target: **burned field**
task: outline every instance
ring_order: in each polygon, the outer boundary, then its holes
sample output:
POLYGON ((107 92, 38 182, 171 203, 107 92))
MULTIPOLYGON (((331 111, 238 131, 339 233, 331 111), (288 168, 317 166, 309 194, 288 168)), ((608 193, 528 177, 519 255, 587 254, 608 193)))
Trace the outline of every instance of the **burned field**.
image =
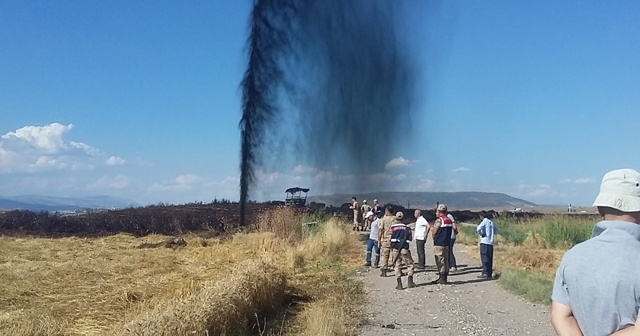
MULTIPOLYGON (((222 203, 218 204, 160 205, 77 214, 60 214, 19 210, 10 211, 0 214, 0 230, 4 235, 27 234, 56 237, 68 236, 91 237, 128 233, 137 236, 145 236, 150 234, 175 235, 190 233, 214 235, 236 228, 239 222, 239 212, 237 203, 222 203)), ((276 207, 268 204, 249 204, 250 218, 254 219, 264 211, 276 207)))

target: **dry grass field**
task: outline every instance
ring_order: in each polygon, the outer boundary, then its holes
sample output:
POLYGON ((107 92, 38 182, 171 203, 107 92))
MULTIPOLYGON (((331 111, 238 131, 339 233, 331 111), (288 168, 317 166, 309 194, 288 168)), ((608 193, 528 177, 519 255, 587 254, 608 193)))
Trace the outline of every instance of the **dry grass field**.
MULTIPOLYGON (((508 290, 524 296, 533 301, 545 303, 550 303, 551 288, 555 272, 566 250, 590 237, 592 228, 598 220, 596 216, 571 216, 556 214, 533 219, 522 220, 499 218, 494 221, 498 227, 499 231, 494 244, 494 268, 499 275, 501 284, 508 290)), ((456 243, 466 244, 471 255, 479 258, 478 238, 475 232, 475 227, 465 226, 462 230, 457 239, 456 243)))
POLYGON ((299 234, 302 218, 289 209, 282 208, 265 213, 252 233, 239 233, 229 237, 206 239, 195 236, 184 236, 188 246, 176 248, 136 248, 143 243, 161 242, 167 237, 155 235, 138 238, 124 234, 95 238, 68 238, 0 237, 0 335, 189 335, 270 334, 347 335, 352 333, 357 322, 362 294, 358 284, 348 279, 348 267, 358 263, 362 248, 337 219, 331 219, 309 234, 299 234), (317 325, 317 319, 325 315, 325 325, 317 325))

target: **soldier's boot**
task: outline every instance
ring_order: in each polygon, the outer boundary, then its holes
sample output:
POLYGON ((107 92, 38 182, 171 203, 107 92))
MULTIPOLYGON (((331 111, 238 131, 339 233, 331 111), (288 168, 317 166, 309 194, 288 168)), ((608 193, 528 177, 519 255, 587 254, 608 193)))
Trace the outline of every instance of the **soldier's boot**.
POLYGON ((384 266, 381 268, 381 272, 380 277, 384 277, 388 276, 386 274, 387 271, 385 267, 384 266))
POLYGON ((400 277, 398 277, 397 280, 397 284, 396 289, 398 290, 402 290, 403 288, 402 281, 400 277))
POLYGON ((447 275, 441 275, 439 279, 438 280, 438 284, 447 284, 447 275))
POLYGON ((409 276, 408 279, 407 288, 412 288, 416 287, 416 285, 413 281, 413 276, 409 276))

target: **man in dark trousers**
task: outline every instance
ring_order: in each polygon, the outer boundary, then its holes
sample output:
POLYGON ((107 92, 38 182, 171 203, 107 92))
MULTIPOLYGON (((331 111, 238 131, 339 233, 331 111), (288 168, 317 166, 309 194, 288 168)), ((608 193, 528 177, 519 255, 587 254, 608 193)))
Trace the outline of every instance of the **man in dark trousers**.
POLYGON ((480 237, 480 250, 482 265, 482 274, 477 278, 492 279, 493 271, 493 251, 494 235, 499 231, 493 222, 491 213, 483 211, 480 214, 481 223, 478 225, 476 230, 480 237))
POLYGON ((453 221, 446 215, 447 211, 447 207, 443 204, 438 204, 436 211, 436 219, 433 228, 434 250, 434 256, 438 272, 439 278, 431 283, 434 284, 446 284, 449 270, 449 250, 451 243, 451 239, 453 227, 453 221))

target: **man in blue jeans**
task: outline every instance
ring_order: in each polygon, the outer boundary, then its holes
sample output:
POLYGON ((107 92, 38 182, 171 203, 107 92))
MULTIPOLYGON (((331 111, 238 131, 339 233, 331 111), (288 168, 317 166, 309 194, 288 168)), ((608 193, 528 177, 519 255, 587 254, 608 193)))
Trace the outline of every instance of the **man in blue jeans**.
POLYGON ((480 251, 482 263, 482 274, 477 278, 488 279, 492 279, 493 269, 493 251, 494 235, 497 234, 498 230, 492 220, 492 214, 482 210, 480 214, 481 221, 476 230, 480 237, 480 251))
POLYGON ((380 256, 379 242, 377 241, 378 237, 378 222, 379 220, 371 210, 365 214, 365 218, 371 222, 370 227, 371 229, 369 238, 367 242, 366 259, 365 266, 371 266, 372 250, 375 251, 375 258, 374 267, 377 268, 379 264, 380 256))

